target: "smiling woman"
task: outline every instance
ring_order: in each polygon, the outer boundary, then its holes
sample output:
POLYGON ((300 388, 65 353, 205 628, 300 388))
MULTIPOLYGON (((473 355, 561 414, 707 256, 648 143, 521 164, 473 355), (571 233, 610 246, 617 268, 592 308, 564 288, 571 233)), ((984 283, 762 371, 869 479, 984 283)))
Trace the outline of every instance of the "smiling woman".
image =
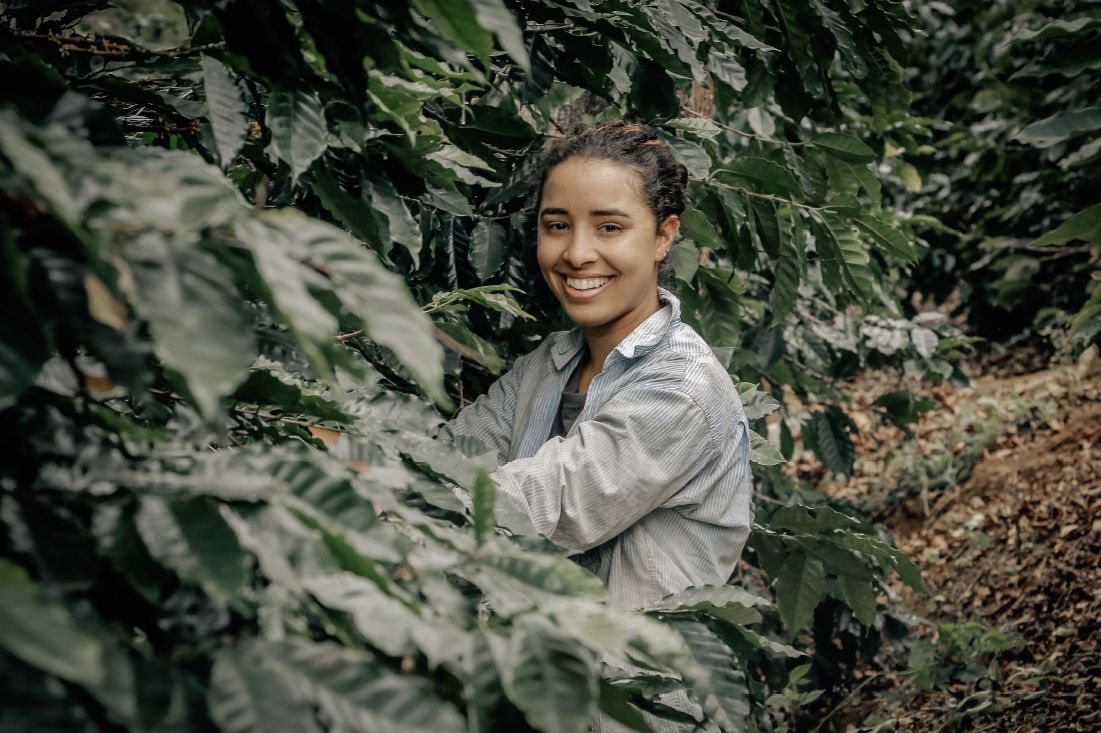
MULTIPOLYGON (((500 490, 526 510, 538 532, 579 552, 572 558, 602 580, 619 608, 645 608, 690 586, 725 584, 733 571, 751 527, 748 425, 734 384, 701 337, 681 320, 679 299, 658 285, 662 264, 678 235, 688 173, 646 127, 619 122, 579 129, 545 150, 533 197, 538 217, 538 262, 544 279, 577 328, 552 335, 442 429, 444 437, 470 435, 497 449, 500 468, 493 474, 500 490)), ((694 715, 700 713, 681 691, 664 702, 694 715)), ((654 731, 690 730, 694 727, 649 717, 654 731)), ((619 724, 601 715, 592 730, 613 732, 619 724)))

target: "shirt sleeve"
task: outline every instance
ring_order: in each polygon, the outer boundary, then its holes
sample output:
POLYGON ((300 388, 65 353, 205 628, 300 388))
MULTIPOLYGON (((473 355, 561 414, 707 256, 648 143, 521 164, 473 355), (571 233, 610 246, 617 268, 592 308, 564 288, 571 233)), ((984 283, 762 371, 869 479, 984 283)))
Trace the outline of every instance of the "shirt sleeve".
POLYGON ((554 438, 543 445, 535 456, 503 464, 493 475, 501 491, 520 504, 529 513, 536 530, 561 544, 586 551, 618 535, 680 490, 705 466, 718 447, 702 408, 685 392, 663 388, 639 386, 615 395, 593 418, 578 425, 578 432, 568 439, 554 438))
POLYGON ((464 435, 476 438, 497 451, 499 463, 507 458, 511 444, 520 382, 528 356, 518 358, 511 370, 494 382, 486 393, 478 397, 474 403, 462 409, 456 417, 441 427, 435 437, 452 441, 456 435, 464 435))

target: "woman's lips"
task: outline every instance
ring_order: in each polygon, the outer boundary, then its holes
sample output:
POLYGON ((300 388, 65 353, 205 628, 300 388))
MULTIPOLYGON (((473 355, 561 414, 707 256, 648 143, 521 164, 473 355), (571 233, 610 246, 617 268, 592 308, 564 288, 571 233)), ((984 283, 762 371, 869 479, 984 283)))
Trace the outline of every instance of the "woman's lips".
POLYGON ((562 276, 562 280, 565 288, 566 293, 570 298, 579 300, 590 299, 601 293, 611 282, 615 278, 611 277, 589 278, 577 278, 562 276), (569 284, 568 280, 578 280, 582 281, 599 280, 607 280, 604 284, 597 287, 592 287, 585 289, 575 288, 569 284))

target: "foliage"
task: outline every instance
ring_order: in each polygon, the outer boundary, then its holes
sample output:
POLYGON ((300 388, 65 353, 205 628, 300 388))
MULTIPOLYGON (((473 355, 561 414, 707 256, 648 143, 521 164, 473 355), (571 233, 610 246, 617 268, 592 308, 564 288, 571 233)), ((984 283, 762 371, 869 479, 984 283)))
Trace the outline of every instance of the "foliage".
MULTIPOLYGON (((879 168, 923 128, 907 114, 902 34, 913 22, 898 3, 785 0, 726 8, 672 0, 650 5, 448 0, 336 3, 183 2, 188 40, 167 51, 104 32, 99 0, 11 5, 0 16, 0 143, 0 228, 5 286, 0 302, 0 433, 8 454, 0 470, 0 604, 3 677, 24 686, 2 713, 17 728, 180 730, 585 730, 598 709, 638 731, 647 729, 641 713, 678 718, 657 696, 683 688, 724 731, 769 729, 768 694, 798 685, 787 672, 801 652, 780 642, 782 619, 791 638, 814 618, 816 637, 843 621, 854 637, 877 621, 876 583, 892 570, 920 590, 917 569, 879 530, 828 506, 759 509, 751 556, 777 604, 735 586, 690 589, 641 614, 615 611, 599 581, 526 529, 522 513, 494 495, 486 446, 441 444, 430 437, 441 421, 561 321, 537 286, 525 200, 528 155, 554 130, 552 111, 584 91, 607 102, 602 118, 629 114, 651 121, 694 177, 673 287, 685 304, 684 314, 734 373, 754 427, 780 406, 781 385, 837 402, 831 385, 862 366, 892 365, 935 378, 957 377, 958 331, 904 315, 890 284, 918 258, 910 222, 883 208, 879 168), (707 84, 716 120, 682 105, 707 84), (592 651, 642 671, 595 666, 592 651), (470 510, 449 489, 451 483, 473 494, 470 510)), ((837 406, 816 433, 819 454, 841 463, 852 447, 837 406)), ((753 459, 763 467, 783 461, 782 453, 755 434, 753 459)))
POLYGON ((1097 275, 1101 254, 1097 225, 1101 118, 1097 111, 1099 21, 1094 3, 1056 0, 1024 5, 1007 2, 965 2, 914 5, 925 33, 913 39, 915 66, 909 79, 916 113, 938 121, 932 140, 905 151, 914 166, 911 182, 901 175, 892 187, 896 207, 910 211, 931 225, 921 233, 931 249, 912 276, 899 281, 911 294, 918 292, 944 300, 957 286, 973 330, 1003 341, 1057 321, 1068 322, 1080 354, 1099 334, 1097 275))

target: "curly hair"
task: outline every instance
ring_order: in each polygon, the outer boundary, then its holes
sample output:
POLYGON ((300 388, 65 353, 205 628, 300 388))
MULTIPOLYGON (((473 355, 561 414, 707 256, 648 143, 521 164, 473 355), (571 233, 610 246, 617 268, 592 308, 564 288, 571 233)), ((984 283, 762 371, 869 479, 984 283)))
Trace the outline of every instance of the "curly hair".
MULTIPOLYGON (((530 200, 537 211, 548 174, 558 165, 574 157, 608 161, 633 168, 639 174, 643 199, 654 216, 658 230, 670 216, 679 216, 684 212, 688 173, 687 168, 675 159, 668 145, 662 143, 652 127, 620 120, 590 126, 582 125, 574 126, 564 137, 553 140, 541 153, 533 173, 530 200)), ((671 269, 674 257, 667 255, 660 265, 659 274, 663 279, 671 269)), ((681 235, 670 249, 669 254, 682 238, 681 235)))

